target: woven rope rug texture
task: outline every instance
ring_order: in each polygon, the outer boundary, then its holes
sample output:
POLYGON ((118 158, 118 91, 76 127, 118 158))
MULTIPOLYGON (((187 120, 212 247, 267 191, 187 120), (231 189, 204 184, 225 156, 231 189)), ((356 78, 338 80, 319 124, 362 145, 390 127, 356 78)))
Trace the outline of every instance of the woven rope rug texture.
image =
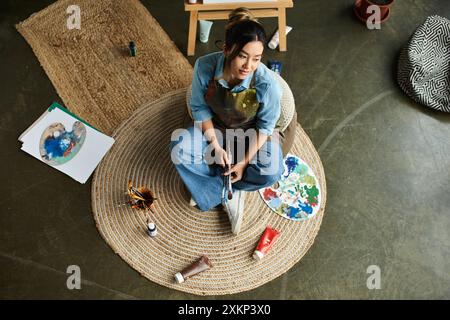
POLYGON ((192 67, 158 23, 138 0, 76 0, 59 0, 16 26, 18 30, 31 46, 64 103, 71 111, 105 133, 110 134, 144 102, 156 99, 168 92, 189 86, 192 75, 192 67), (66 11, 69 6, 75 4, 80 7, 81 17, 81 29, 68 29, 67 20, 70 16, 66 11), (131 57, 128 48, 129 41, 135 41, 137 48, 137 57, 131 57))
POLYGON ((185 99, 186 88, 171 92, 156 101, 151 101, 141 107, 114 132, 116 142, 95 172, 92 189, 92 207, 97 227, 102 236, 117 254, 143 276, 163 286, 198 295, 219 295, 236 293, 256 288, 283 274, 301 259, 311 246, 319 230, 324 213, 326 198, 326 183, 321 161, 312 143, 302 128, 298 125, 294 144, 290 152, 303 158, 311 167, 319 180, 322 194, 321 208, 317 215, 305 222, 294 222, 283 218, 270 210, 256 191, 247 194, 242 230, 237 237, 232 235, 227 215, 220 208, 205 212, 189 206, 190 196, 170 159, 169 142, 173 131, 182 126, 183 120, 187 116, 185 99), (155 214, 119 204, 127 201, 126 189, 129 179, 136 186, 147 186, 156 193, 155 214), (174 280, 174 274, 198 259, 203 254, 209 255, 213 268, 191 278, 179 285, 174 280), (267 255, 258 263, 251 256, 267 224, 282 232, 267 255), (152 239, 146 232, 146 220, 148 216, 157 225, 158 235, 152 239))

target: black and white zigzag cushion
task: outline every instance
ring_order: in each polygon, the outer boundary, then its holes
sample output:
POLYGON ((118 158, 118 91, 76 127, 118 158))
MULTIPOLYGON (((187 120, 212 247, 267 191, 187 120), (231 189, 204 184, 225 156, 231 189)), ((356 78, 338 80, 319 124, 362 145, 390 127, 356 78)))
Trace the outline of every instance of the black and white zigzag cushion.
POLYGON ((402 51, 400 55, 398 69, 398 82, 402 89, 412 98, 418 102, 431 108, 446 112, 450 112, 450 20, 439 16, 430 16, 426 20, 415 32, 406 46, 402 51))

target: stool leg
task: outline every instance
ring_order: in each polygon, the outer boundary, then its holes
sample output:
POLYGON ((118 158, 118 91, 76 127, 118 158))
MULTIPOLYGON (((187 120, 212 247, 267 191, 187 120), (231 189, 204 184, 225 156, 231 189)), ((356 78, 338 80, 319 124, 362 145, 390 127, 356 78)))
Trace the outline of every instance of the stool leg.
POLYGON ((279 39, 280 39, 279 44, 279 51, 285 51, 287 50, 286 31, 286 9, 284 8, 278 8, 278 15, 279 15, 278 19, 279 39))
POLYGON ((196 36, 197 30, 197 25, 198 11, 191 11, 190 14, 189 31, 188 40, 188 44, 187 55, 190 56, 194 55, 195 51, 196 36))

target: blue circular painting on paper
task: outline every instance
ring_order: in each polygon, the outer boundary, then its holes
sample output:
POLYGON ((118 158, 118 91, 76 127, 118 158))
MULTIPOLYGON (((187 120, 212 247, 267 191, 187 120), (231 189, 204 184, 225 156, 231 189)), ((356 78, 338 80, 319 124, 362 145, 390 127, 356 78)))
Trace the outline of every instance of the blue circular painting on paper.
POLYGON ((320 186, 317 179, 309 166, 300 158, 291 154, 287 154, 284 160, 284 172, 280 180, 272 186, 264 188, 259 190, 260 194, 267 205, 274 211, 285 218, 296 221, 300 221, 308 219, 312 217, 319 211, 320 203, 320 186))
POLYGON ((86 138, 86 127, 81 121, 75 121, 72 127, 72 131, 67 131, 62 123, 54 123, 45 129, 41 136, 39 146, 40 154, 43 161, 50 165, 54 166, 63 164, 71 160, 80 150, 86 138))

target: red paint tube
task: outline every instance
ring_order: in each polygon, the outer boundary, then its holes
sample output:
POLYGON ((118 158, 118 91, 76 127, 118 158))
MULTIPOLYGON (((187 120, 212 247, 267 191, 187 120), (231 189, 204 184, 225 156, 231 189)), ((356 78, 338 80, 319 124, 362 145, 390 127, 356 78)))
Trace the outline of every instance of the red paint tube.
POLYGON ((275 241, 279 236, 280 232, 274 229, 273 229, 269 226, 268 225, 262 236, 259 241, 259 242, 255 251, 254 250, 253 258, 257 260, 261 260, 267 253, 272 246, 275 241))

